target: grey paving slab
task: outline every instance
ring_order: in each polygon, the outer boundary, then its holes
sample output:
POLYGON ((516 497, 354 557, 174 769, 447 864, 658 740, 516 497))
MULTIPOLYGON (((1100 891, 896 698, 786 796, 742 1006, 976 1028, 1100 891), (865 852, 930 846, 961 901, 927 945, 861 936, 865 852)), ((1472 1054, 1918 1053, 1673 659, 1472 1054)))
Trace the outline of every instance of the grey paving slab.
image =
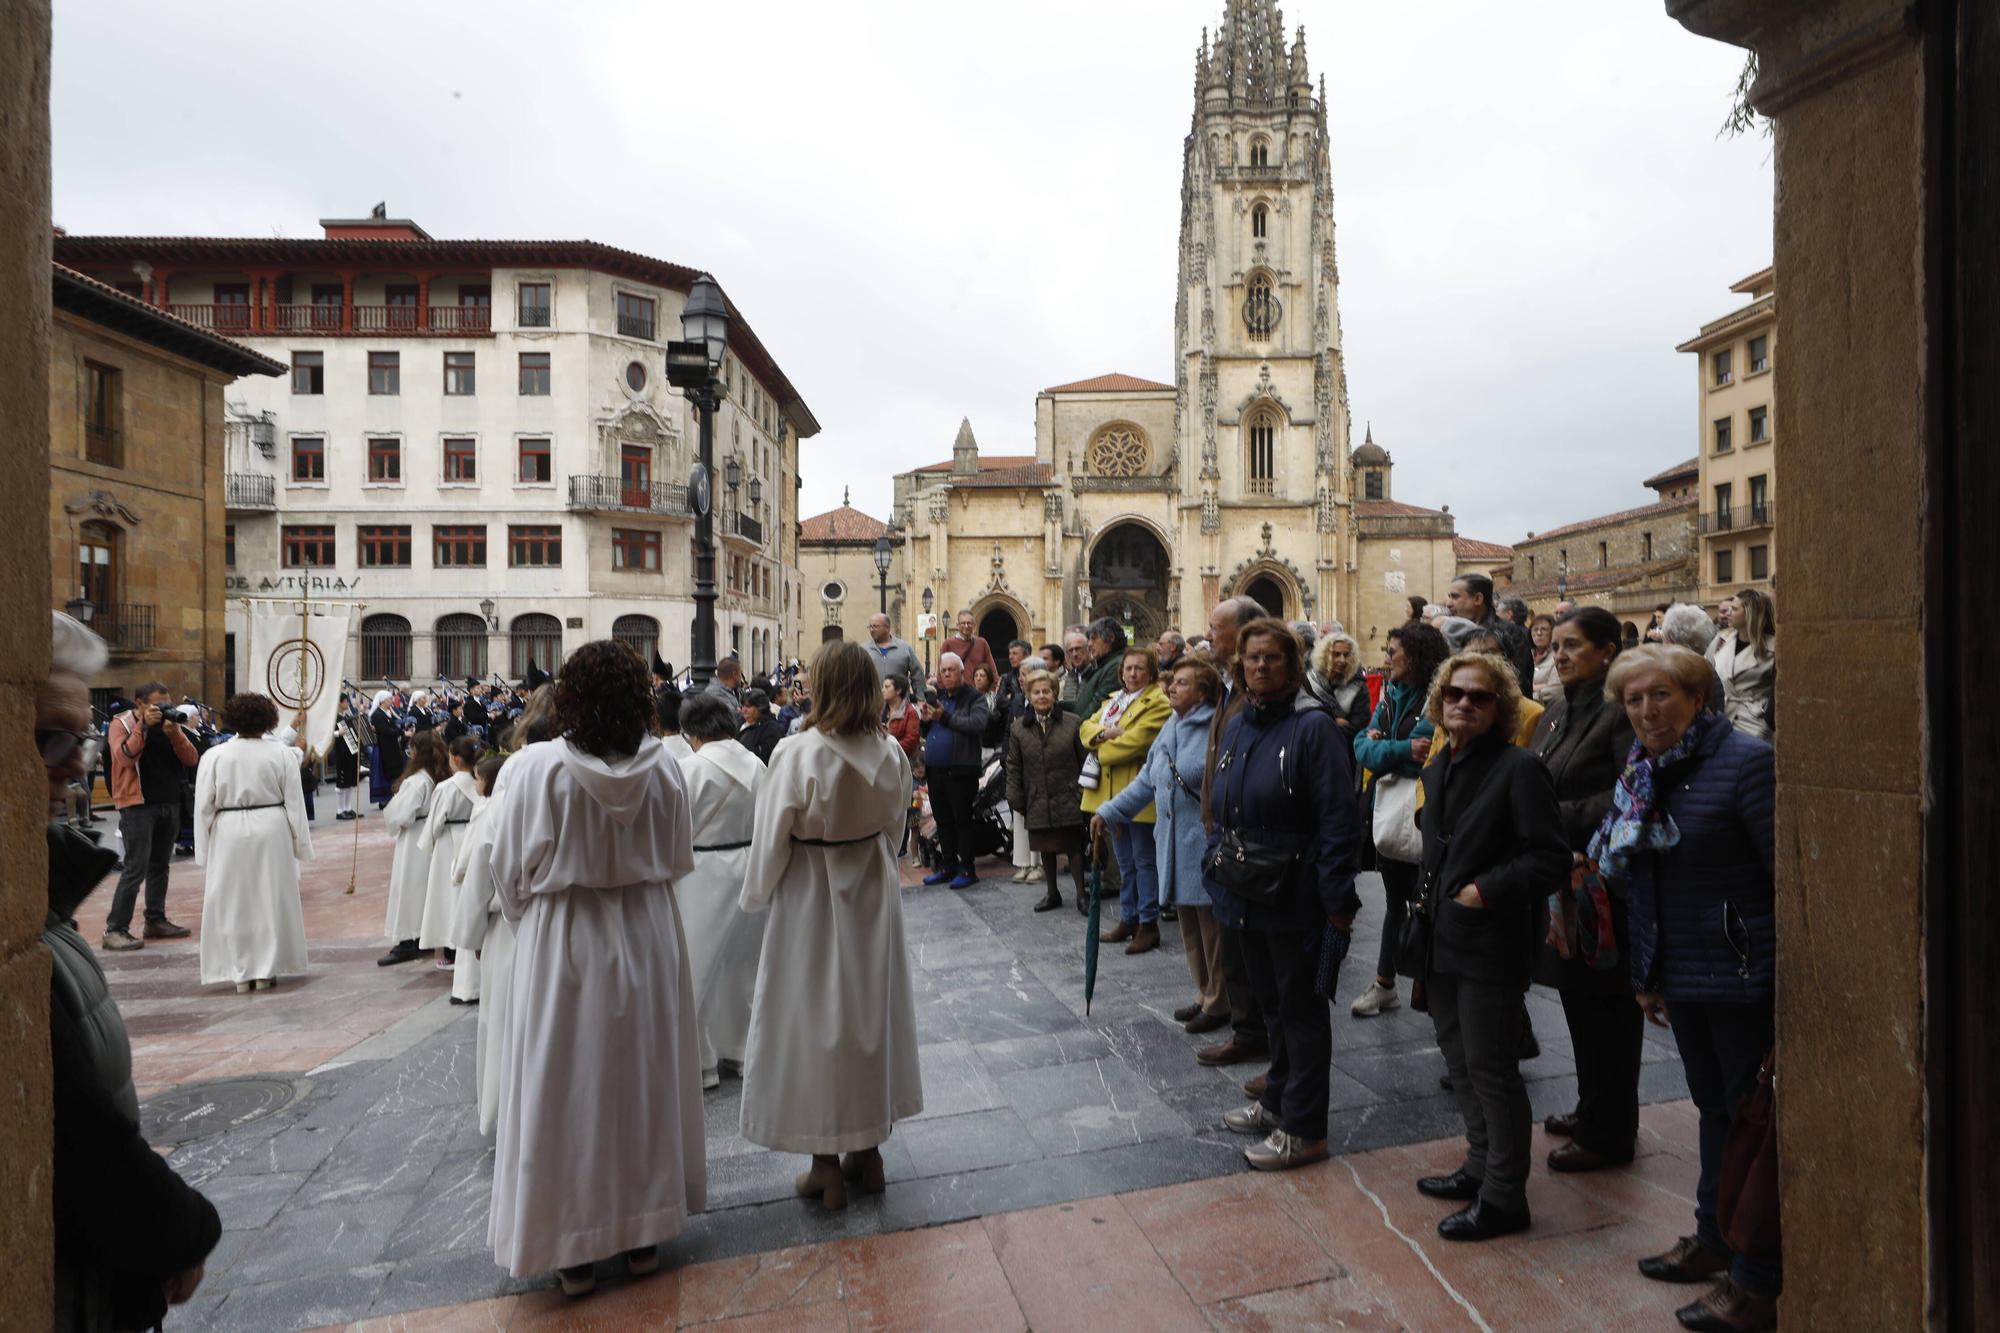
MULTIPOLYGON (((943 1222, 1241 1171, 1244 1139, 1221 1130, 1221 1113, 1244 1102, 1241 1084, 1264 1066, 1200 1067, 1193 1053, 1222 1035, 1189 1036, 1170 1015, 1193 994, 1175 927, 1166 927, 1161 949, 1135 957, 1105 945, 1094 1003, 1083 1004, 1083 922, 1072 910, 1033 914, 1039 886, 987 885, 972 891, 910 890, 904 903, 926 1109, 883 1144, 890 1189, 833 1215, 795 1196, 803 1159, 748 1143, 738 1132, 742 1084, 731 1077, 704 1096, 709 1211, 663 1251, 669 1266, 943 1222)), ((171 1162, 215 1197, 227 1226, 199 1300, 175 1318, 190 1327, 288 1329, 474 1300, 549 1284, 545 1274, 514 1280, 493 1264, 485 1243, 492 1147, 478 1132, 473 1086, 474 1012, 426 1010, 369 1058, 313 1072, 282 1113, 176 1150, 171 1162)), ((1334 1002, 1329 1138, 1340 1153, 1460 1134, 1456 1102, 1436 1084, 1444 1066, 1429 1017, 1404 1007, 1360 1021, 1346 1007, 1371 979, 1380 890, 1364 879, 1364 919, 1334 1002)), ((1558 996, 1537 988, 1526 1001, 1545 1053, 1522 1066, 1537 1117, 1574 1104, 1573 1060, 1558 996)), ((1641 1100, 1685 1097, 1685 1085, 1670 1032, 1647 1031, 1641 1100)))

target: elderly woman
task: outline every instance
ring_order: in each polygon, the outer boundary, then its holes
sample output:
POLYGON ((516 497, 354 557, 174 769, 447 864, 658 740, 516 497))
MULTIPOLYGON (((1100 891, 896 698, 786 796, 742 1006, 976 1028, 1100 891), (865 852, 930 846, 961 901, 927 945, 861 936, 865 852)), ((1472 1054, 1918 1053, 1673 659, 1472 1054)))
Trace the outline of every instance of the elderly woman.
MULTIPOLYGON (((1100 768, 1095 785, 1083 787, 1081 805, 1085 812, 1094 813, 1138 778, 1149 750, 1171 714, 1171 707, 1158 683, 1157 657, 1151 648, 1127 648, 1121 661, 1121 685, 1079 729, 1082 742, 1100 768)), ((1119 870, 1120 922, 1099 935, 1103 943, 1125 942, 1128 955, 1146 952, 1158 946, 1160 901, 1152 829, 1156 814, 1149 801, 1125 818, 1111 823, 1111 839, 1119 870)))
MULTIPOLYGON (((1374 805, 1384 779, 1415 783, 1433 745, 1434 728, 1425 713, 1432 676, 1449 655, 1443 637, 1435 630, 1414 620, 1388 631, 1384 652, 1386 687, 1364 733, 1353 738, 1354 760, 1372 776, 1361 806, 1365 842, 1372 837, 1374 805)), ((1397 987, 1398 958, 1407 906, 1414 898, 1418 880, 1416 863, 1391 858, 1377 850, 1374 859, 1385 889, 1385 915, 1374 982, 1350 1006, 1353 1017, 1371 1017, 1400 1004, 1397 987)))
POLYGON ((914 763, 920 751, 922 736, 918 709, 909 700, 907 679, 897 675, 888 675, 882 679, 882 709, 881 720, 886 731, 900 746, 907 757, 914 763))
POLYGON ((895 847, 910 799, 911 769, 900 747, 883 733, 879 718, 879 678, 869 652, 856 643, 834 640, 814 660, 815 710, 800 736, 779 748, 759 792, 741 905, 746 912, 770 912, 757 973, 744 1074, 740 1132, 751 1142, 780 1151, 812 1154, 812 1168, 797 1180, 797 1191, 831 1209, 845 1208, 849 1183, 870 1194, 885 1188, 881 1147, 898 1121, 923 1111, 913 995, 903 930, 895 847))
POLYGON ((1310 654, 1306 690, 1330 712, 1342 733, 1350 742, 1366 730, 1371 712, 1371 703, 1366 677, 1362 671, 1359 644, 1344 631, 1332 631, 1314 641, 1310 654))
POLYGON ((1628 885, 1631 935, 1630 977, 1647 1020, 1672 1030, 1700 1118, 1695 1233, 1639 1265, 1645 1276, 1687 1283, 1722 1274, 1719 1285, 1677 1314, 1686 1327, 1766 1327, 1774 1318, 1782 1270, 1729 1250, 1716 1220, 1717 1178, 1734 1110, 1751 1090, 1774 1039, 1775 923, 1774 888, 1774 753, 1769 745, 1703 707, 1709 679, 1703 660, 1680 646, 1650 646, 1623 654, 1608 674, 1605 693, 1629 720, 1637 738, 1590 850, 1607 879, 1628 885))
POLYGON ((1556 667, 1553 643, 1556 617, 1544 613, 1534 616, 1529 625, 1530 644, 1534 666, 1532 698, 1546 707, 1563 697, 1563 687, 1556 667))
POLYGON ((1606 700, 1605 679, 1621 649, 1622 629, 1614 616, 1601 607, 1582 607, 1565 614, 1555 627, 1553 656, 1564 695, 1550 706, 1533 735, 1532 749, 1548 769, 1556 790, 1564 838, 1572 852, 1570 874, 1554 892, 1561 913, 1553 915, 1536 979, 1558 989, 1573 1047, 1578 1093, 1575 1112, 1548 1117, 1549 1132, 1571 1139, 1548 1155, 1548 1167, 1559 1172, 1589 1171, 1632 1160, 1638 1126, 1637 1086, 1644 1023, 1629 999, 1629 935, 1623 886, 1605 886, 1588 854, 1589 842, 1607 809, 1634 739, 1623 709, 1606 700))
POLYGON ((1715 638, 1705 653, 1725 689, 1724 710, 1733 726, 1751 736, 1774 742, 1775 652, 1775 609, 1767 596, 1753 589, 1746 589, 1725 601, 1726 626, 1715 638))
POLYGON ((296 750, 262 738, 278 728, 277 711, 269 698, 260 694, 237 694, 224 703, 222 722, 235 737, 205 754, 197 772, 194 827, 196 864, 206 867, 200 946, 201 984, 232 982, 239 993, 272 988, 279 973, 303 973, 308 966, 297 863, 314 859, 296 750))
POLYGON ((1201 868, 1208 835, 1202 819, 1201 791, 1210 727, 1222 691, 1220 675, 1210 663, 1185 659, 1170 675, 1165 690, 1174 712, 1153 744, 1139 773, 1117 797, 1102 803, 1092 821, 1093 837, 1108 823, 1124 824, 1149 807, 1155 811, 1154 838, 1161 893, 1177 907, 1191 978, 1197 991, 1195 1001, 1173 1012, 1191 1035, 1211 1032, 1228 1025, 1232 1013, 1225 991, 1220 956, 1221 942, 1201 868))
POLYGON ((1438 1235, 1451 1241, 1477 1241, 1526 1229, 1531 1224, 1526 1192, 1533 1124, 1520 1068, 1521 1000, 1536 956, 1541 907, 1571 863, 1549 770, 1512 740, 1522 701, 1517 669, 1498 654, 1465 653, 1447 660, 1431 683, 1427 713, 1449 742, 1446 755, 1422 774, 1426 797, 1419 820, 1423 841, 1419 909, 1431 926, 1430 958, 1420 980, 1468 1136, 1465 1163, 1449 1175, 1419 1179, 1417 1187, 1424 1195, 1468 1204, 1439 1222, 1438 1235))
POLYGON ((1261 617, 1241 626, 1238 662, 1246 700, 1222 728, 1210 794, 1213 823, 1202 862, 1218 923, 1239 931, 1247 980, 1262 1003, 1269 1034, 1271 1063, 1259 1100, 1224 1114, 1225 1126, 1236 1133, 1268 1135, 1244 1153, 1254 1169, 1284 1170, 1326 1158, 1331 1036, 1328 1006, 1359 903, 1353 888, 1361 837, 1349 746, 1324 708, 1296 706, 1306 676, 1302 647, 1282 621, 1261 617))
POLYGON ((1127 636, 1122 625, 1107 616, 1092 622, 1087 631, 1087 661, 1079 667, 1075 653, 1070 656, 1071 672, 1080 672, 1075 696, 1064 701, 1065 708, 1087 719, 1095 714, 1106 698, 1117 691, 1121 681, 1123 656, 1128 646, 1127 636))
MULTIPOLYGON (((1709 650, 1718 633, 1717 625, 1700 606, 1688 603, 1674 603, 1667 608, 1662 616, 1661 629, 1662 642, 1688 648, 1707 659, 1709 650)), ((1706 711, 1721 713, 1726 712, 1726 691, 1721 678, 1711 661, 1709 690, 1705 703, 1706 711)))
POLYGON ((581 1295, 594 1288, 594 1261, 624 1254, 631 1272, 651 1272, 658 1264, 657 1244, 675 1236, 705 1203, 705 1166, 696 1005, 673 887, 693 870, 691 813, 680 768, 649 730, 654 708, 647 665, 622 642, 600 639, 577 648, 553 685, 560 739, 529 745, 507 762, 489 856, 494 892, 516 933, 508 1014, 498 1050, 499 1101, 488 1236, 496 1262, 516 1276, 555 1268, 566 1295, 581 1295))
POLYGON ((1026 824, 1028 849, 1041 858, 1046 892, 1032 910, 1041 912, 1060 907, 1062 900, 1057 886, 1060 857, 1068 856, 1079 902, 1084 892, 1081 792, 1077 780, 1087 752, 1080 735, 1081 721, 1058 706, 1055 680, 1046 670, 1029 670, 1021 677, 1028 710, 1008 727, 1005 772, 1008 805, 1026 824))

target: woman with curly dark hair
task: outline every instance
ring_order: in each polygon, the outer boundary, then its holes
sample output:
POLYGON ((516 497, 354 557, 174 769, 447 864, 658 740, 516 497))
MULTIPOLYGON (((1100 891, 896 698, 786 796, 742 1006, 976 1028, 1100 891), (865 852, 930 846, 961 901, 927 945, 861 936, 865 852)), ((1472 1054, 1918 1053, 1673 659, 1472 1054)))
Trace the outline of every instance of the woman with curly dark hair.
POLYGON ((655 708, 647 665, 623 643, 600 639, 571 653, 553 687, 560 739, 525 747, 507 762, 504 804, 495 811, 490 866, 500 909, 516 927, 509 1015, 498 1051, 498 1118, 489 1233, 496 1260, 517 1276, 555 1268, 567 1295, 592 1290, 594 1261, 623 1253, 635 1274, 658 1267, 657 1244, 678 1235, 705 1200, 704 1130, 696 1009, 674 896, 675 882, 693 870, 692 822, 680 768, 650 730, 655 708))
POLYGON ((224 704, 222 723, 235 737, 203 755, 196 777, 194 834, 196 862, 206 868, 200 949, 201 983, 232 982, 239 993, 273 987, 277 974, 306 971, 306 944, 299 890, 298 862, 314 859, 296 750, 264 738, 277 727, 278 713, 270 699, 260 694, 237 694, 224 704))

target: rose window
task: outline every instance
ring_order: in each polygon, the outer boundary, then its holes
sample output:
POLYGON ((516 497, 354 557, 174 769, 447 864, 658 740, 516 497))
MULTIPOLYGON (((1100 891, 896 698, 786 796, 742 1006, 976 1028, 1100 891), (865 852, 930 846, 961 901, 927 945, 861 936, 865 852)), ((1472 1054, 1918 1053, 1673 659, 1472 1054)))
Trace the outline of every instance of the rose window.
POLYGON ((1139 475, 1147 462, 1147 448, 1143 438, 1133 427, 1115 426, 1103 430, 1091 443, 1088 452, 1089 469, 1096 475, 1119 477, 1139 475))

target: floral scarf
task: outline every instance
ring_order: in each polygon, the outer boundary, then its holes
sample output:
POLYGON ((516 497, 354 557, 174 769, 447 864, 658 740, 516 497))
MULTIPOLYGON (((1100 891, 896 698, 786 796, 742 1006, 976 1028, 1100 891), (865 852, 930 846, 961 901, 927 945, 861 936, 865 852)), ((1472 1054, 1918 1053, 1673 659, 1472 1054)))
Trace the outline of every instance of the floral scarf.
POLYGON ((1633 860, 1638 853, 1664 851, 1678 844, 1680 833, 1670 816, 1658 808, 1656 790, 1657 775, 1690 757, 1716 729, 1730 725, 1720 716, 1703 712, 1697 716, 1679 741, 1657 758, 1647 756, 1641 744, 1635 741, 1624 771, 1613 791, 1613 805, 1590 840, 1589 855, 1605 875, 1618 880, 1629 877, 1633 860))

